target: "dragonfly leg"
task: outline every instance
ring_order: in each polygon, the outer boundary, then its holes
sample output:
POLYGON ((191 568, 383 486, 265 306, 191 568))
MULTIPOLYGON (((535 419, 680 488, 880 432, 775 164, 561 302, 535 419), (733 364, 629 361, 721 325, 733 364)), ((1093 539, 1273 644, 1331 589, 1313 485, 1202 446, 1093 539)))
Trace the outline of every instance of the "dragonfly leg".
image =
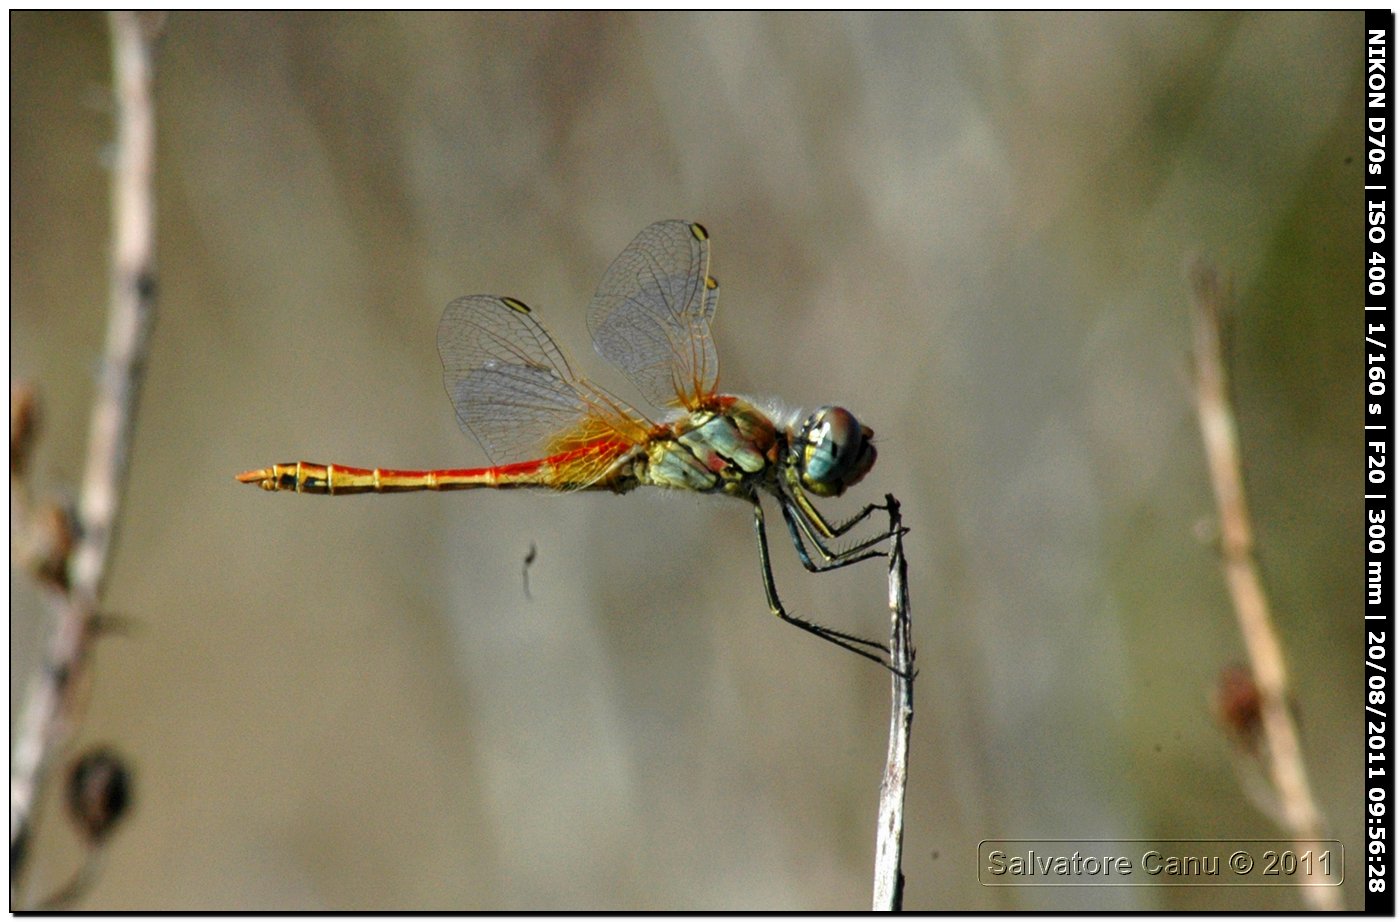
POLYGON ((891 537, 887 532, 882 532, 849 547, 837 549, 828 547, 809 522, 801 515, 800 508, 794 513, 794 504, 784 496, 780 496, 779 503, 788 530, 803 566, 810 572, 822 572, 843 567, 875 557, 885 557, 885 550, 874 547, 891 537), (806 547, 808 541, 822 559, 820 563, 814 562, 806 547))
MULTIPOLYGON (((885 556, 884 550, 870 550, 893 536, 889 530, 881 531, 849 547, 836 549, 828 546, 827 541, 845 534, 876 511, 889 511, 889 503, 869 504, 855 515, 835 527, 827 522, 810 502, 799 484, 789 475, 786 491, 780 484, 775 491, 795 546, 804 565, 810 572, 819 572, 844 566, 877 556, 885 556), (813 563, 799 534, 799 529, 823 559, 823 564, 813 563)), ((908 528, 901 528, 901 533, 908 533, 908 528)))
POLYGON ((786 494, 797 507, 802 517, 824 538, 833 539, 842 536, 876 511, 889 511, 888 503, 868 504, 859 512, 837 525, 831 525, 811 503, 802 487, 795 470, 788 467, 783 483, 787 488, 786 494))
POLYGON ((825 627, 798 617, 787 612, 778 596, 772 572, 763 510, 759 498, 753 497, 754 523, 758 541, 761 570, 770 611, 781 619, 851 652, 878 663, 888 669, 893 669, 887 660, 870 651, 875 650, 882 652, 888 657, 889 649, 880 643, 825 627))

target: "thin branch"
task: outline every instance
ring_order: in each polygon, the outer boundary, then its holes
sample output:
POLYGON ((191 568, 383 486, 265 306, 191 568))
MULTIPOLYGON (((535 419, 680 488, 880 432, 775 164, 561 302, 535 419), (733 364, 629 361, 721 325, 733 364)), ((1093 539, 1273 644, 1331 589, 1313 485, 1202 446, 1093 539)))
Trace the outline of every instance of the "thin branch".
POLYGON ((32 909, 37 912, 53 912, 71 910, 76 902, 89 892, 94 885, 101 872, 105 850, 100 846, 87 846, 81 863, 75 871, 72 877, 57 890, 37 903, 32 909))
POLYGON ((152 90, 154 45, 164 18, 150 13, 114 12, 108 17, 112 36, 115 115, 115 155, 112 172, 112 246, 107 340, 91 419, 87 459, 78 508, 78 535, 68 566, 68 591, 54 594, 56 622, 43 670, 34 678, 27 703, 16 728, 11 761, 11 886, 13 898, 24 862, 39 793, 51 764, 73 735, 77 722, 77 701, 85 685, 91 643, 97 633, 99 603, 106 575, 125 482, 136 408, 153 319, 155 290, 154 197, 153 193, 155 136, 152 90))
POLYGON ((892 700, 887 761, 882 781, 878 816, 873 907, 875 911, 902 911, 904 879, 901 868, 905 797, 909 754, 909 740, 913 717, 914 649, 912 645, 906 562, 902 542, 904 532, 898 500, 887 494, 891 539, 888 578, 891 631, 892 700))
MULTIPOLYGON (((1238 437, 1222 346, 1222 314, 1230 297, 1215 267, 1202 263, 1191 269, 1196 396, 1198 415, 1220 521, 1222 564, 1259 698, 1259 712, 1270 778, 1281 804, 1281 821, 1288 834, 1298 841, 1319 840, 1324 822, 1309 785, 1297 729, 1288 706, 1288 682, 1283 648, 1273 622, 1254 552, 1253 534, 1245 497, 1238 437)), ((1342 910, 1339 887, 1316 886, 1303 888, 1303 896, 1317 909, 1342 910)))

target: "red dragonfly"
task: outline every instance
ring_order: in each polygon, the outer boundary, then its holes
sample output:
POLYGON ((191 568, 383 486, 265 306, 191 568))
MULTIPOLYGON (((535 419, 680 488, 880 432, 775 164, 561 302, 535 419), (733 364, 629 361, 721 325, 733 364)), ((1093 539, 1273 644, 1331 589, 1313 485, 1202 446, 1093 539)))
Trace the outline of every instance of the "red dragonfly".
POLYGON ((770 611, 785 621, 889 668, 885 645, 831 629, 790 614, 781 603, 773 580, 760 493, 775 498, 804 567, 816 573, 884 555, 876 546, 890 536, 883 532, 839 550, 830 544, 887 504, 871 504, 849 519, 834 525, 820 514, 808 497, 836 497, 863 478, 877 460, 871 431, 845 409, 827 405, 803 419, 767 413, 745 398, 717 393, 718 360, 710 329, 717 303, 718 283, 709 273, 709 234, 701 224, 675 220, 655 223, 643 230, 608 268, 588 309, 587 321, 597 352, 621 370, 654 405, 670 412, 655 421, 573 371, 564 354, 522 301, 510 297, 475 295, 449 303, 437 331, 445 384, 462 428, 479 442, 495 466, 474 469, 408 470, 369 469, 307 462, 284 463, 239 474, 237 479, 273 491, 331 494, 486 488, 538 488, 626 492, 643 485, 728 495, 752 503, 763 582, 770 611))

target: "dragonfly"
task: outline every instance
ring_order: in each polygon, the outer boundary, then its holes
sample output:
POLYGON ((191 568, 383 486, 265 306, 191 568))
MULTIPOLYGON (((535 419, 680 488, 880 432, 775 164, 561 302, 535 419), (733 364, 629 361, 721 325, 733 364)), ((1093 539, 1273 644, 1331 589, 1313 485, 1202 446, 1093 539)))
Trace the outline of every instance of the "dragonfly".
POLYGON ((838 548, 837 542, 887 504, 869 504, 848 519, 833 523, 820 513, 811 499, 838 497, 870 472, 877 456, 872 430, 841 406, 824 406, 809 415, 762 409, 754 400, 718 392, 718 358, 711 332, 720 286, 709 271, 710 235, 700 223, 670 219, 647 226, 610 265, 586 311, 594 348, 665 415, 655 420, 578 373, 526 304, 512 296, 476 295, 453 300, 446 308, 436 334, 446 388, 462 429, 482 446, 493 466, 469 469, 395 470, 298 461, 243 472, 236 479, 268 490, 330 495, 486 488, 625 492, 648 486, 730 496, 752 505, 762 579, 769 610, 784 621, 892 670, 887 646, 795 616, 781 603, 773 576, 761 494, 775 500, 802 565, 811 573, 836 569, 885 554, 878 546, 892 536, 888 530, 838 548))

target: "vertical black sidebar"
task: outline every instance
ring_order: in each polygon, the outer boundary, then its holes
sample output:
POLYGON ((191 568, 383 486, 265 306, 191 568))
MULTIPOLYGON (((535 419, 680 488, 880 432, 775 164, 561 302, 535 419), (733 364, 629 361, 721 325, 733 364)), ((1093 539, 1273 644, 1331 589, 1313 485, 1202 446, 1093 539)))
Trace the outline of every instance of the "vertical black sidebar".
POLYGON ((1391 738, 1395 717, 1392 649, 1396 642, 1393 622, 1391 528, 1395 522, 1393 500, 1396 476, 1392 462, 1392 372, 1389 349, 1396 333, 1393 321, 1394 251, 1392 240, 1394 175, 1389 150, 1395 139, 1388 71, 1395 16, 1388 10, 1367 10, 1365 14, 1364 145, 1365 231, 1365 286, 1363 336, 1365 371, 1365 645, 1365 910, 1393 916, 1395 909, 1393 868, 1400 848, 1393 835, 1396 828, 1391 738))

